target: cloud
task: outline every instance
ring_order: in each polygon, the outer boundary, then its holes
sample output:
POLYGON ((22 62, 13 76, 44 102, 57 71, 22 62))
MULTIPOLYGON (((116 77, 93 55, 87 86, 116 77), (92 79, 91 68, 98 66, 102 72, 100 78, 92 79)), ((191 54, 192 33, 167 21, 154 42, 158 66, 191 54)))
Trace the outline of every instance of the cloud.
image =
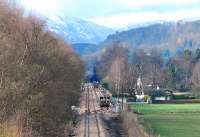
POLYGON ((126 27, 130 25, 138 24, 147 22, 162 21, 176 21, 184 19, 189 19, 200 18, 200 9, 198 10, 185 10, 173 12, 167 12, 163 13, 155 12, 148 12, 130 13, 120 14, 111 16, 99 17, 90 19, 90 21, 97 23, 97 24, 109 27, 120 28, 126 27))
POLYGON ((123 5, 128 7, 139 8, 147 6, 151 6, 166 5, 178 5, 179 7, 179 5, 183 6, 186 5, 190 4, 188 5, 200 4, 200 0, 118 0, 119 3, 123 5))
POLYGON ((110 13, 110 12, 118 10, 117 6, 112 6, 119 3, 118 2, 114 0, 15 0, 20 2, 23 8, 24 7, 27 11, 31 11, 39 13, 46 16, 49 16, 49 14, 56 14, 68 16, 72 16, 80 18, 83 18, 88 17, 101 15, 110 13))
POLYGON ((183 19, 192 18, 200 18, 200 0, 94 0, 36 0, 16 0, 20 1, 27 11, 31 11, 36 12, 45 16, 50 17, 58 15, 59 16, 70 16, 89 20, 98 24, 110 27, 125 27, 129 25, 142 23, 146 22, 163 21, 175 21, 183 19))
POLYGON ((57 0, 51 0, 51 2, 48 2, 48 5, 47 2, 47 0, 21 0, 22 5, 26 8, 25 9, 29 10, 30 11, 38 11, 36 12, 40 11, 42 13, 51 12, 49 13, 54 12, 58 9, 59 6, 57 0))
POLYGON ((43 15, 47 16, 55 14, 59 14, 61 10, 61 9, 63 6, 64 0, 17 0, 27 11, 32 12, 36 12, 43 15))

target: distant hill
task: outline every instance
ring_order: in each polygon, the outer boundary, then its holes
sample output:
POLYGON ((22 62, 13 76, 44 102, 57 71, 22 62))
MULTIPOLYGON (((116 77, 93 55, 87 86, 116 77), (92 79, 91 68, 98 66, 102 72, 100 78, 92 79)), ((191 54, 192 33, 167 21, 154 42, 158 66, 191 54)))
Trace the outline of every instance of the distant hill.
POLYGON ((86 56, 90 54, 92 54, 98 51, 99 49, 100 51, 100 46, 94 44, 86 43, 76 43, 72 45, 72 46, 76 53, 77 53, 82 56, 86 56))
POLYGON ((75 43, 77 44, 73 44, 72 47, 76 53, 80 55, 81 57, 85 62, 85 66, 87 71, 86 73, 90 75, 93 73, 93 67, 95 59, 101 51, 101 47, 98 45, 86 43, 75 43))
POLYGON ((148 50, 148 49, 153 48, 164 49, 164 50, 168 49, 171 51, 179 51, 186 48, 193 49, 200 47, 200 21, 195 21, 187 22, 181 21, 176 23, 172 22, 159 23, 144 27, 137 28, 131 29, 127 31, 118 32, 107 37, 104 42, 100 43, 102 47, 106 47, 113 44, 113 43, 118 42, 124 43, 129 46, 136 49, 140 48, 148 50))
POLYGON ((49 29, 55 32, 59 35, 65 38, 65 40, 72 44, 73 49, 80 55, 85 58, 91 57, 98 56, 101 51, 106 48, 112 45, 116 42, 124 43, 133 49, 143 49, 148 50, 152 48, 157 48, 163 50, 163 56, 166 57, 173 55, 175 53, 179 53, 186 49, 195 49, 200 46, 200 21, 190 21, 168 22, 152 23, 134 28, 126 31, 116 32, 112 29, 100 26, 90 22, 85 21, 80 19, 69 17, 62 18, 60 17, 55 18, 55 19, 48 21, 48 25, 49 29))
POLYGON ((64 37, 65 40, 70 43, 88 43, 97 44, 102 41, 105 40, 108 35, 114 33, 114 31, 113 29, 98 25, 94 23, 86 21, 81 19, 70 17, 59 17, 55 16, 57 17, 51 17, 47 22, 48 29, 49 29, 54 32, 63 37, 64 37))

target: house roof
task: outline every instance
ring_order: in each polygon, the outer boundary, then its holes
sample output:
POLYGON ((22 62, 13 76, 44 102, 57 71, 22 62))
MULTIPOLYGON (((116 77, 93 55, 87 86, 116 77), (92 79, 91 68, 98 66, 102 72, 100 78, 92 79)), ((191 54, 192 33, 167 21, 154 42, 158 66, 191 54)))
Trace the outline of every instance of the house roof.
POLYGON ((171 90, 165 89, 158 89, 160 90, 152 89, 145 89, 144 92, 144 94, 152 96, 171 96, 173 92, 171 90))

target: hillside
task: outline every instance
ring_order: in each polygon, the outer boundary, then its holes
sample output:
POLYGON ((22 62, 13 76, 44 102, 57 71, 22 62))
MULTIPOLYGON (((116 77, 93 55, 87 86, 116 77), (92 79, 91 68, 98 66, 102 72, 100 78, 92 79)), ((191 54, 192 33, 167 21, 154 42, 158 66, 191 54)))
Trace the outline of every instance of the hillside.
POLYGON ((76 43, 72 45, 73 48, 75 52, 82 56, 87 56, 85 55, 91 54, 99 50, 100 47, 98 45, 86 43, 76 43))
POLYGON ((151 25, 149 26, 137 28, 126 31, 118 32, 114 34, 108 36, 107 38, 102 44, 103 47, 106 47, 110 45, 115 42, 121 42, 126 44, 132 47, 133 48, 142 48, 147 50, 148 49, 154 47, 156 47, 160 49, 168 49, 172 51, 175 51, 186 48, 194 49, 200 46, 200 40, 199 42, 200 34, 200 21, 186 22, 181 21, 177 23, 175 23, 169 22, 151 25))
POLYGON ((108 35, 114 33, 114 31, 113 29, 98 25, 94 23, 86 21, 81 19, 70 17, 52 17, 52 18, 48 20, 48 29, 52 30, 51 31, 55 32, 60 36, 64 37, 64 38, 67 42, 74 43, 89 43, 96 44, 103 41, 108 35))

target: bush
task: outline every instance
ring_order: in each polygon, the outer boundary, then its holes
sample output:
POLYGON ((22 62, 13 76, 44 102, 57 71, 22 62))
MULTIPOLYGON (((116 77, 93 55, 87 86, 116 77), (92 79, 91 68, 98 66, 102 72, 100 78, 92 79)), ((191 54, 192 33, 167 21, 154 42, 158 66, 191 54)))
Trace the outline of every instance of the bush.
POLYGON ((109 90, 109 84, 106 82, 102 82, 102 87, 106 89, 107 90, 109 90))
POLYGON ((175 95, 172 97, 176 100, 185 99, 196 99, 196 97, 191 95, 175 95))

